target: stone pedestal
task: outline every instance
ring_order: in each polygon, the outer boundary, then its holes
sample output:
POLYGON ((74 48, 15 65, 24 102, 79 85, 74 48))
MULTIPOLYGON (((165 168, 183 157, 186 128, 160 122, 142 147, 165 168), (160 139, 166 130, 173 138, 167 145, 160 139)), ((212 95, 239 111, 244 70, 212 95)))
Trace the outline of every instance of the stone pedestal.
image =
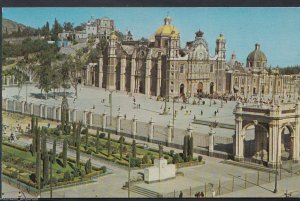
POLYGON ((93 123, 93 113, 91 111, 87 114, 89 115, 89 121, 88 123, 91 127, 93 123))
POLYGON ((215 131, 212 127, 209 132, 209 156, 213 156, 214 148, 214 136, 216 132, 215 131))
POLYGON ((16 102, 17 101, 13 100, 13 112, 16 112, 16 102))
POLYGON ((149 135, 148 133, 149 138, 149 142, 152 142, 154 134, 154 122, 152 118, 152 116, 149 123, 149 135))
POLYGON ((134 140, 137 132, 137 119, 135 115, 134 116, 132 120, 132 134, 134 140))
POLYGON ((22 101, 21 104, 21 113, 24 114, 25 112, 25 101, 22 101))
POLYGON ((172 133, 173 125, 171 121, 172 120, 170 120, 167 126, 167 133, 168 131, 167 136, 167 140, 168 146, 172 141, 172 133))
POLYGON ((33 112, 33 103, 30 103, 30 115, 31 115, 35 114, 33 112))
POLYGON ((105 131, 107 122, 106 123, 107 117, 107 115, 105 111, 104 112, 102 116, 102 131, 105 131))
POLYGON ((58 115, 56 116, 58 116, 57 120, 60 121, 61 121, 61 107, 57 107, 59 108, 57 109, 58 115))
POLYGON ((83 125, 86 125, 87 123, 87 110, 84 110, 83 115, 83 125))
POLYGON ((162 158, 160 159, 155 159, 154 161, 154 165, 153 167, 145 168, 144 171, 144 179, 146 183, 149 183, 158 182, 174 178, 176 177, 176 168, 175 164, 167 164, 167 160, 162 158))
POLYGON ((121 127, 121 118, 122 116, 119 111, 117 118, 117 128, 116 129, 117 133, 120 133, 121 127))
POLYGON ((40 108, 39 106, 40 112, 40 116, 42 119, 43 115, 43 106, 45 105, 40 104, 40 108))
POLYGON ((57 120, 56 115, 56 107, 54 105, 53 110, 53 120, 57 120))
POLYGON ((76 122, 77 120, 77 109, 75 107, 73 110, 73 122, 76 122))
POLYGON ((48 113, 47 115, 48 110, 47 107, 48 109, 47 105, 44 105, 44 118, 47 119, 48 117, 48 113))

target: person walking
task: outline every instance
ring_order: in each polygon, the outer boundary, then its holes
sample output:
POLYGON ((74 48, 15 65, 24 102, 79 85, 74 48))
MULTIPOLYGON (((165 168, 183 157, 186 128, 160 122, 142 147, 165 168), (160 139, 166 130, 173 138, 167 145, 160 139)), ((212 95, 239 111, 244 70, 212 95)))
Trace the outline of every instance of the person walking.
POLYGON ((22 195, 21 192, 22 191, 19 191, 18 196, 18 200, 20 200, 22 195))
POLYGON ((213 188, 212 193, 212 197, 215 197, 215 193, 216 194, 213 188))
POLYGON ((182 191, 180 191, 179 198, 183 198, 183 194, 182 191))
POLYGON ((201 117, 203 114, 203 110, 201 110, 201 117))

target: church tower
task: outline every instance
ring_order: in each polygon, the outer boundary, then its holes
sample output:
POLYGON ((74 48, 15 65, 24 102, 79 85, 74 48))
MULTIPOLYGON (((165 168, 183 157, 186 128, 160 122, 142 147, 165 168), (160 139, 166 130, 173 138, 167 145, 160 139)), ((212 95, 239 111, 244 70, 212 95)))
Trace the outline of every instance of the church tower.
POLYGON ((111 90, 116 90, 116 69, 117 63, 116 52, 116 48, 117 36, 116 36, 114 31, 113 31, 110 36, 108 47, 108 57, 107 74, 106 85, 106 89, 111 90))
POLYGON ((225 93, 225 81, 226 83, 225 77, 225 73, 226 55, 226 41, 223 35, 224 34, 220 34, 216 41, 216 46, 215 53, 217 57, 216 62, 216 78, 217 76, 216 83, 216 89, 217 93, 221 94, 225 93))

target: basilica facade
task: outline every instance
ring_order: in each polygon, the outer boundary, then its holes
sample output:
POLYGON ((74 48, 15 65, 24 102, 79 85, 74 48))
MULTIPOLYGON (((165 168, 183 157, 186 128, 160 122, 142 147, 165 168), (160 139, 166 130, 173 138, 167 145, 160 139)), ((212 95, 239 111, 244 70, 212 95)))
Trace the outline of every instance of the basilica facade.
POLYGON ((293 80, 285 76, 280 75, 278 69, 271 69, 267 67, 267 58, 260 48, 259 44, 255 44, 255 49, 248 56, 245 66, 236 60, 236 56, 233 54, 228 62, 226 60, 226 42, 225 37, 221 34, 217 37, 215 49, 214 53, 209 52, 208 44, 204 37, 204 33, 200 30, 196 32, 194 40, 186 43, 185 47, 181 49, 180 38, 180 34, 177 29, 173 24, 171 19, 168 15, 164 20, 163 25, 158 28, 149 42, 134 41, 130 32, 125 36, 125 40, 121 41, 113 31, 108 40, 108 46, 104 54, 99 55, 99 62, 96 64, 90 64, 86 69, 84 73, 84 79, 86 84, 107 89, 111 91, 117 90, 135 93, 142 93, 150 96, 179 97, 185 96, 192 97, 202 94, 233 94, 249 96, 261 94, 270 94, 275 90, 277 94, 287 90, 285 86, 293 80))

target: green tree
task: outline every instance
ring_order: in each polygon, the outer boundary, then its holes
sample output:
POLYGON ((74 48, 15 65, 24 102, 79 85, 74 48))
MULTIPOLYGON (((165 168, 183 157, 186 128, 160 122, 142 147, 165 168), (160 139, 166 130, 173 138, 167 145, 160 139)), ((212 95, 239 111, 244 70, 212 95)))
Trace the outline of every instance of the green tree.
POLYGON ((56 18, 55 19, 54 24, 53 24, 51 32, 52 34, 51 39, 55 41, 58 39, 58 33, 59 33, 63 32, 63 28, 61 24, 60 24, 56 18))
POLYGON ((56 163, 56 138, 53 142, 52 156, 52 163, 56 163))
POLYGON ((123 156, 123 146, 124 138, 122 135, 119 140, 120 144, 119 146, 120 160, 122 160, 123 156))
POLYGON ((49 157, 47 149, 44 154, 42 155, 44 155, 43 162, 43 185, 47 185, 47 184, 49 180, 49 157))
POLYGON ((88 150, 88 138, 89 136, 88 132, 88 128, 85 128, 85 150, 88 150))
POLYGON ((107 140, 108 145, 107 150, 108 148, 108 157, 112 156, 111 155, 111 142, 110 133, 108 133, 108 142, 107 140))
POLYGON ((35 127, 35 118, 32 114, 31 121, 31 133, 34 134, 34 133, 35 129, 34 131, 35 127))
POLYGON ((132 157, 135 158, 136 158, 136 142, 137 141, 133 140, 132 145, 132 157))
POLYGON ((65 31, 73 31, 74 30, 73 26, 74 28, 74 24, 70 22, 64 22, 63 27, 65 31))
POLYGON ((189 152, 188 150, 189 159, 192 159, 193 157, 193 136, 192 134, 189 138, 189 150, 188 148, 189 152))
POLYGON ((42 175, 40 174, 41 168, 40 170, 41 162, 41 148, 40 143, 41 145, 40 140, 40 130, 37 126, 36 131, 36 138, 37 142, 36 145, 37 149, 36 158, 36 171, 37 185, 39 190, 41 187, 41 182, 40 184, 41 179, 40 176, 42 175))
POLYGON ((63 159, 63 167, 65 168, 67 164, 67 151, 68 143, 67 139, 64 139, 63 144, 63 154, 62 152, 63 159))
POLYGON ((31 150, 33 157, 36 153, 37 147, 37 142, 36 144, 37 140, 37 134, 36 129, 38 128, 34 127, 32 134, 33 134, 32 143, 31 150))
POLYGON ((78 127, 77 127, 76 142, 76 167, 79 168, 80 166, 80 144, 81 146, 80 141, 80 136, 82 124, 82 123, 80 120, 78 127))
POLYGON ((92 172, 92 170, 91 159, 87 160, 87 161, 85 165, 85 170, 86 174, 88 174, 92 172))
POLYGON ((187 135, 185 135, 184 138, 183 153, 183 158, 186 162, 188 156, 188 152, 189 142, 189 136, 187 135))
POLYGON ((97 134, 96 137, 97 135, 96 140, 96 153, 99 153, 99 145, 100 137, 99 130, 97 130, 97 134))
POLYGON ((75 146, 76 146, 76 137, 77 131, 76 122, 73 122, 72 125, 72 145, 75 146))

